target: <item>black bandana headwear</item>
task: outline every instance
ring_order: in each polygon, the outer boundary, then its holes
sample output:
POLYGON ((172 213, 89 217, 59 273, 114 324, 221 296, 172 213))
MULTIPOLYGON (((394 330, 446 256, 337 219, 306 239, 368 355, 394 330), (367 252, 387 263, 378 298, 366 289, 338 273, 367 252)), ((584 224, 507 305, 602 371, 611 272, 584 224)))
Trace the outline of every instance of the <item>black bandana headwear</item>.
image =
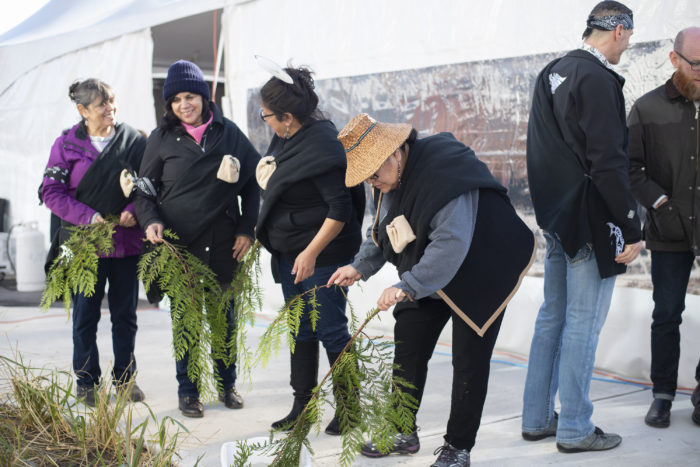
POLYGON ((600 17, 596 18, 594 15, 590 15, 587 20, 587 27, 589 28, 607 31, 611 31, 621 24, 625 30, 629 30, 633 29, 633 15, 624 13, 620 14, 600 17))

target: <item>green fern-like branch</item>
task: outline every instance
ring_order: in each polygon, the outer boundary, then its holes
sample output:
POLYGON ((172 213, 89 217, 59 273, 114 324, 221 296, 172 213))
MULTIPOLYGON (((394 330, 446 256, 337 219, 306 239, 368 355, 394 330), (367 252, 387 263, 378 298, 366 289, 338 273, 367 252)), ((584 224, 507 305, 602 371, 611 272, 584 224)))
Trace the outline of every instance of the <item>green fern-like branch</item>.
POLYGON ((142 256, 138 266, 138 274, 147 291, 155 284, 169 297, 173 331, 173 343, 175 358, 179 361, 188 353, 188 378, 196 383, 201 396, 208 397, 214 394, 213 389, 222 390, 220 376, 213 371, 210 355, 231 362, 235 357, 229 344, 226 314, 228 310, 228 303, 214 272, 198 258, 192 254, 183 246, 173 243, 179 239, 173 232, 166 230, 163 235, 164 241, 142 256))
MULTIPOLYGON (((397 429, 407 435, 411 431, 414 421, 413 410, 417 409, 417 400, 404 390, 413 387, 406 380, 394 377, 393 342, 371 338, 365 332, 366 325, 379 316, 379 309, 375 308, 369 312, 362 323, 357 326, 345 347, 317 387, 313 390, 311 399, 291 430, 284 438, 273 441, 258 449, 276 456, 271 465, 280 466, 297 465, 302 446, 306 445, 310 449, 308 435, 313 426, 319 432, 324 402, 330 402, 340 422, 343 444, 340 460, 341 465, 350 465, 368 435, 382 452, 390 452, 397 429)), ((259 363, 266 364, 273 352, 278 352, 284 337, 289 338, 290 350, 294 351, 294 337, 306 303, 311 304, 310 318, 314 315, 319 317, 315 296, 318 289, 326 286, 317 286, 289 300, 262 336, 258 349, 259 363)), ((351 305, 351 323, 359 323, 351 305)))
POLYGON ((230 285, 225 291, 220 306, 227 306, 232 301, 234 305, 234 328, 229 340, 225 343, 226 355, 222 356, 227 365, 234 363, 234 358, 237 362, 237 373, 242 377, 250 381, 253 365, 255 358, 247 345, 247 328, 255 325, 255 313, 262 310, 263 293, 259 284, 261 274, 260 255, 261 247, 260 243, 256 241, 242 260, 237 266, 230 285))
POLYGON ((59 255, 53 262, 47 275, 46 286, 41 299, 40 308, 45 311, 57 300, 63 300, 65 311, 70 314, 72 295, 80 293, 90 298, 94 294, 97 278, 99 257, 108 255, 114 250, 112 237, 118 222, 114 217, 109 217, 104 223, 67 227, 71 234, 68 240, 61 245, 59 255))

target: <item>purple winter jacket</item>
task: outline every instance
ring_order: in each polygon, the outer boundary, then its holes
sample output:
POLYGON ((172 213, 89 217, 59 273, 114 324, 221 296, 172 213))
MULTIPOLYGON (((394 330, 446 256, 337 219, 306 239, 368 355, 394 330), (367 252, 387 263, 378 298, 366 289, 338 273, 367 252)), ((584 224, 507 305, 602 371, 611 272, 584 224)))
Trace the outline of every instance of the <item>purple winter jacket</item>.
MULTIPOLYGON (((42 198, 47 207, 60 218, 74 225, 86 225, 90 223, 93 216, 96 212, 93 208, 75 199, 76 190, 85 173, 98 156, 99 152, 92 144, 82 122, 65 131, 57 138, 52 147, 47 165, 47 170, 59 170, 68 172, 66 183, 45 175, 43 181, 42 198)), ((114 252, 104 257, 115 258, 138 255, 141 250, 142 241, 144 234, 138 224, 129 228, 117 226, 113 236, 114 252)), ((124 209, 135 216, 133 205, 131 201, 124 209)), ((114 131, 119 131, 119 126, 126 125, 118 122, 114 131)), ((127 127, 130 131, 137 131, 132 129, 127 127)))

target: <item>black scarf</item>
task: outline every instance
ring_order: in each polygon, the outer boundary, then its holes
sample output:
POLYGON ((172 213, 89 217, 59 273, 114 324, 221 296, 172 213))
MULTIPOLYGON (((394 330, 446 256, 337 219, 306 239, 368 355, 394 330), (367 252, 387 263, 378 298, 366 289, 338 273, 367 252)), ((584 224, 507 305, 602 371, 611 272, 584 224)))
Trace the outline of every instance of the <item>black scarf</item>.
POLYGON ((167 190, 158 195, 159 211, 165 224, 176 232, 183 244, 189 244, 203 232, 236 201, 237 196, 254 173, 260 156, 242 132, 231 122, 224 119, 218 107, 211 105, 214 118, 211 124, 219 127, 208 142, 206 150, 200 157, 193 158, 191 164, 167 190), (217 178, 217 173, 224 155, 232 155, 240 160, 240 171, 238 183, 228 183, 217 178))
POLYGON ((420 259, 428 243, 429 227, 432 219, 438 211, 455 198, 474 189, 492 189, 505 194, 506 189, 494 179, 486 165, 477 158, 472 150, 460 142, 450 133, 440 133, 416 141, 410 148, 406 165, 403 170, 401 188, 395 191, 394 198, 386 216, 379 225, 378 234, 379 245, 385 258, 397 267, 399 274, 411 269, 420 259), (402 214, 406 217, 417 238, 399 254, 395 253, 391 246, 386 229, 387 225, 402 214))
MULTIPOLYGON (((133 176, 137 174, 145 148, 146 140, 138 131, 127 125, 117 123, 114 128, 115 135, 87 170, 76 188, 75 199, 89 206, 104 216, 111 215, 119 215, 128 203, 132 196, 125 197, 120 184, 120 176, 123 169, 127 169, 133 176)), ((76 131, 76 137, 83 139, 88 139, 86 128, 82 124, 76 131)))
MULTIPOLYGON (((120 177, 122 170, 126 168, 135 177, 140 167, 146 143, 146 138, 133 128, 125 124, 117 123, 114 128, 115 133, 113 138, 87 170, 76 188, 75 199, 89 206, 104 216, 111 215, 119 215, 133 197, 132 193, 126 198, 120 184, 120 177)), ((73 225, 61 218, 59 227, 54 233, 46 258, 44 268, 47 275, 53 262, 58 256, 60 246, 70 238, 70 232, 67 228, 73 225)), ((77 138, 89 141, 89 137, 83 121, 75 132, 77 138)))
MULTIPOLYGON (((345 172, 346 166, 346 156, 342 145, 337 139, 337 130, 334 124, 328 120, 313 120, 303 125, 292 138, 285 140, 275 135, 272 140, 266 154, 275 156, 276 169, 268 180, 267 189, 262 192, 262 206, 258 219, 256 234, 261 242, 269 251, 270 247, 265 226, 268 216, 278 199, 293 185, 305 179, 312 178, 335 169, 339 169, 345 172)), ((364 212, 364 189, 360 186, 350 189, 358 217, 361 223, 364 212)))
MULTIPOLYGON (((475 189, 479 189, 479 201, 475 226, 470 247, 465 259, 453 278, 437 293, 479 336, 483 336, 504 310, 534 258, 535 242, 533 234, 516 214, 508 199, 505 188, 495 180, 486 165, 477 159, 473 151, 458 141, 450 133, 441 133, 415 142, 409 152, 401 187, 396 193, 391 205, 377 232, 378 242, 385 258, 397 267, 399 275, 413 267, 421 258, 428 244, 430 222, 438 211, 456 197, 475 189), (400 214, 405 215, 416 237, 399 255, 393 251, 385 226, 400 214)), ((405 309, 418 307, 420 302, 404 301, 395 306, 395 315, 405 309)))

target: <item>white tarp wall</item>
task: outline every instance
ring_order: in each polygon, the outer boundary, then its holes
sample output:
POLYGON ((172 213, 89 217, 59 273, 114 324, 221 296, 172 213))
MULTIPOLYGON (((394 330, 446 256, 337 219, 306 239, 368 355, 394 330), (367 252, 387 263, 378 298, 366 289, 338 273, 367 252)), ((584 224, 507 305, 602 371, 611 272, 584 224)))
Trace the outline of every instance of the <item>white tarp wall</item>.
MULTIPOLYGON (((258 68, 252 56, 259 53, 284 65, 290 59, 296 65, 307 64, 316 72, 316 79, 350 76, 447 64, 521 56, 569 50, 578 47, 588 13, 598 1, 504 0, 430 0, 253 0, 236 2, 225 8, 227 92, 232 102, 233 115, 239 126, 245 128, 246 90, 262 84, 270 77, 258 68)), ((629 0, 622 2, 634 11, 635 28, 631 43, 674 38, 679 29, 700 23, 700 3, 695 0, 629 0)))
POLYGON ((95 77, 108 83, 115 91, 118 108, 117 119, 148 133, 155 125, 151 69, 153 46, 149 29, 145 29, 60 56, 31 70, 9 86, 1 96, 3 110, 0 114, 0 169, 0 198, 10 199, 11 224, 34 221, 38 222, 48 244, 49 209, 38 204, 37 189, 42 180, 43 172, 48 160, 50 148, 63 129, 68 128, 78 122, 80 117, 74 105, 68 97, 68 89, 73 80, 95 77))
MULTIPOLYGON (((231 3, 225 10, 227 92, 233 119, 243 129, 250 129, 248 118, 250 109, 259 106, 256 95, 248 103, 248 91, 262 85, 270 76, 257 67, 253 54, 265 55, 283 65, 292 60, 294 65, 308 65, 315 71, 317 81, 338 77, 343 91, 352 94, 352 81, 346 77, 461 63, 480 62, 549 53, 562 53, 579 46, 587 15, 597 1, 506 0, 482 1, 431 0, 251 0, 231 3)), ((673 73, 667 57, 676 33, 687 26, 700 25, 700 3, 696 0, 623 0, 634 11, 635 29, 630 45, 662 41, 662 46, 623 55, 619 71, 628 78, 625 89, 628 106, 637 97, 663 83, 673 73)), ((619 280, 606 326, 601 334, 597 367, 632 378, 649 379, 649 328, 653 304, 650 290, 620 287, 626 280, 619 280)), ((507 311, 497 348, 527 355, 537 312, 542 300, 542 277, 529 276, 507 311)), ((694 370, 700 356, 700 296, 689 296, 682 329, 680 386, 694 387, 694 370)), ((475 89, 474 93, 481 93, 480 110, 487 115, 495 111, 506 113, 514 109, 497 107, 507 105, 511 87, 522 83, 508 83, 508 77, 493 76, 479 85, 489 90, 475 89)), ((367 89, 357 89, 358 99, 333 102, 332 92, 322 97, 321 106, 341 107, 348 101, 358 108, 339 109, 351 116, 367 107, 381 110, 386 96, 367 95, 367 89)), ((370 296, 375 284, 364 287, 365 293, 354 295, 356 309, 371 306, 376 298, 370 296)), ((411 90, 413 96, 436 91, 431 81, 411 90)), ((405 88, 375 86, 378 92, 389 94, 409 93, 405 88)), ((333 85, 320 85, 322 91, 334 89, 333 85)), ((385 320, 382 326, 391 326, 392 320, 385 320)))

